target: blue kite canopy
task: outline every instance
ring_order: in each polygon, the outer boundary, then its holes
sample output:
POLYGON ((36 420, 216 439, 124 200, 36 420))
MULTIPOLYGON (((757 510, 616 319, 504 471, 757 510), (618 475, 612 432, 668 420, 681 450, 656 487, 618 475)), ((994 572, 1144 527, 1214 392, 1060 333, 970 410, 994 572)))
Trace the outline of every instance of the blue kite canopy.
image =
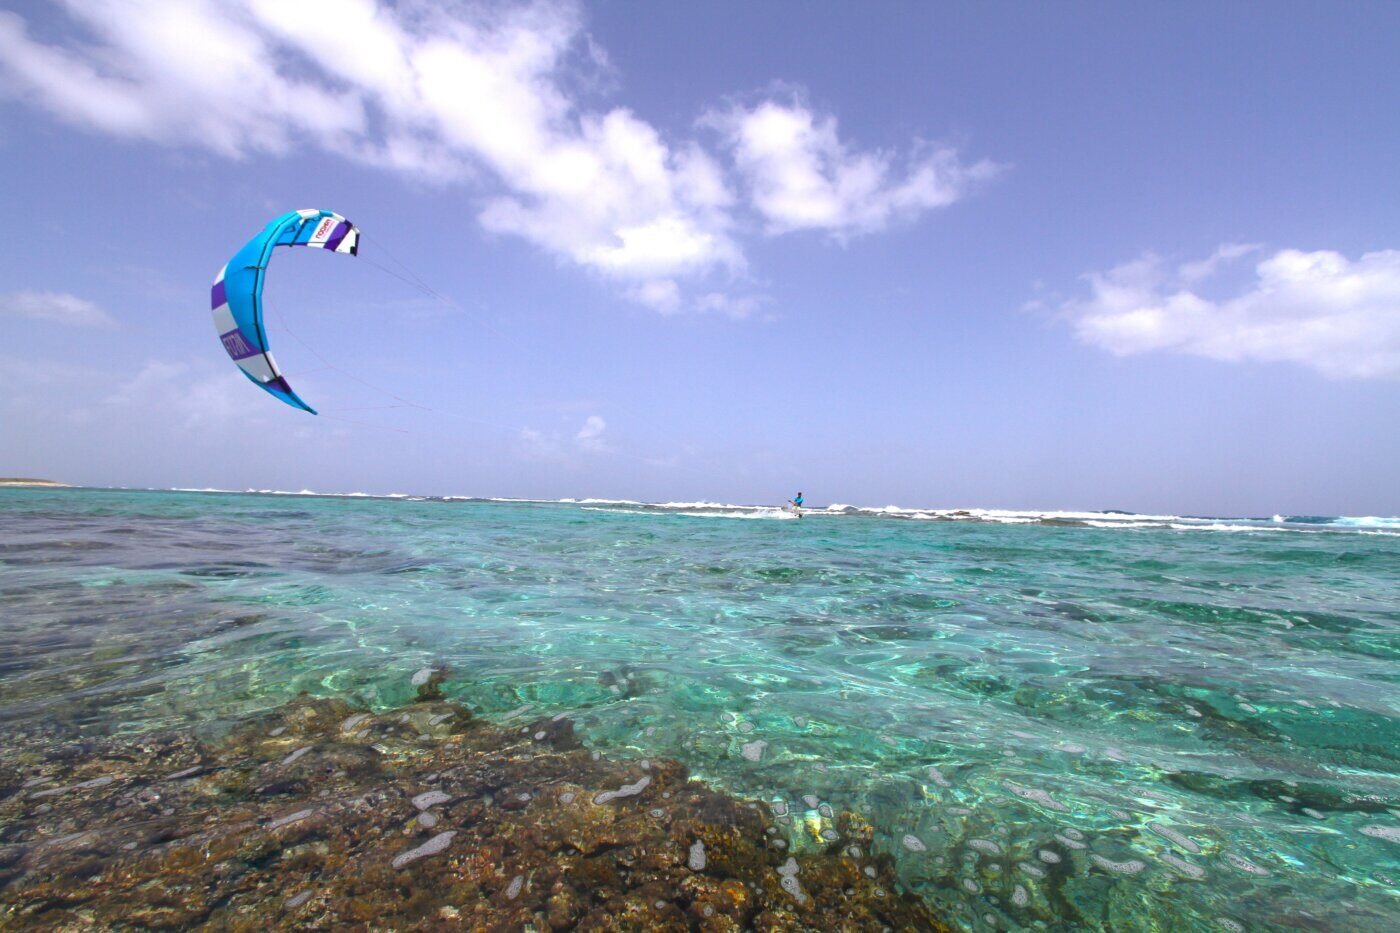
POLYGON ((307 209, 287 213, 271 221, 266 228, 239 250, 219 273, 210 292, 213 318, 225 350, 244 374, 267 392, 292 406, 315 415, 316 411, 298 397, 281 374, 270 352, 263 322, 262 297, 266 267, 276 246, 305 246, 358 255, 359 230, 343 217, 330 211, 307 209))

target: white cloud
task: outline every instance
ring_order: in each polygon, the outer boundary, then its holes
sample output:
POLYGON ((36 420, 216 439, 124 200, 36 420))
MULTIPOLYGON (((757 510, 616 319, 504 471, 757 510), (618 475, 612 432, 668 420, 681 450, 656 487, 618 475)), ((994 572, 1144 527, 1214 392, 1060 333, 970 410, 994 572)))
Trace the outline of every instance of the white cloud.
POLYGON ((263 419, 247 403, 249 386, 236 370, 228 371, 224 368, 194 367, 187 363, 151 360, 103 400, 109 406, 148 408, 167 412, 179 418, 184 429, 205 430, 226 429, 229 424, 238 423, 242 429, 263 419))
POLYGON ((67 293, 31 291, 19 291, 0 296, 0 316, 7 315, 23 317, 76 326, 91 327, 110 327, 115 325, 114 319, 105 311, 93 302, 67 293))
POLYGON ((52 386, 80 384, 86 386, 92 383, 101 381, 106 374, 103 370, 54 359, 41 359, 25 356, 0 355, 0 386, 6 386, 16 390, 37 387, 47 388, 52 386))
POLYGON ((32 41, 20 17, 0 12, 0 60, 18 92, 35 95, 36 102, 80 127, 160 142, 192 143, 229 156, 256 151, 285 152, 296 138, 307 135, 334 146, 365 130, 365 112, 356 96, 293 78, 266 39, 237 7, 198 0, 163 2, 156 0, 74 0, 66 5, 72 17, 90 30, 96 41, 75 44, 67 49, 32 41))
POLYGON ((526 427, 520 430, 519 437, 522 452, 527 459, 546 461, 556 461, 564 459, 564 452, 557 439, 538 430, 526 427))
MULTIPOLYGON (((327 153, 436 182, 470 185, 482 198, 477 221, 489 231, 523 238, 554 255, 618 283, 623 292, 665 313, 685 304, 664 282, 741 274, 746 262, 738 238, 743 214, 725 165, 693 139, 671 139, 626 107, 592 108, 581 102, 612 78, 607 56, 586 34, 579 7, 565 0, 524 5, 310 0, 62 0, 70 21, 60 40, 40 40, 18 15, 0 12, 0 91, 90 131, 163 144, 204 148, 234 159, 260 153, 312 159, 327 153)), ((925 147, 900 160, 885 152, 853 152, 837 138, 835 118, 815 115, 801 104, 767 102, 714 119, 770 233, 815 227, 841 235, 868 232, 954 200, 995 169, 988 162, 964 166, 954 150, 925 147)))
POLYGON ((603 436, 607 426, 605 421, 602 417, 595 415, 590 415, 575 436, 575 442, 579 449, 591 453, 600 453, 607 452, 610 448, 603 436))
POLYGON ((842 236, 882 230, 892 221, 916 216, 930 209, 946 206, 963 197, 974 184, 991 177, 999 168, 986 160, 965 166, 955 149, 920 146, 902 160, 885 151, 853 151, 839 138, 835 116, 818 114, 796 98, 788 102, 768 100, 751 107, 735 106, 726 112, 712 114, 704 121, 720 130, 751 193, 754 207, 764 217, 770 234, 806 229, 823 229, 842 236))
POLYGON ((1223 265, 1261 249, 1261 244, 1228 243, 1220 245, 1213 254, 1205 260, 1185 263, 1178 267, 1179 278, 1185 283, 1193 283, 1210 277, 1223 265))
POLYGON ((719 313, 737 320, 747 319, 757 311, 761 303, 759 298, 747 295, 735 295, 719 292, 710 292, 699 297, 696 302, 697 309, 703 312, 719 313))
POLYGON ((92 36, 63 48, 33 40, 19 16, 0 14, 0 69, 15 91, 80 127, 164 143, 201 146, 235 158, 255 152, 285 153, 302 141, 349 158, 441 181, 472 179, 487 190, 479 221, 492 231, 517 235, 582 266, 625 281, 743 266, 741 252, 728 234, 730 193, 715 161, 693 144, 668 144, 652 126, 622 107, 596 113, 580 109, 565 88, 574 68, 606 68, 606 61, 582 32, 579 13, 571 4, 540 4, 511 8, 378 4, 371 0, 238 0, 69 0, 67 10, 92 36))
POLYGON ((676 282, 668 279, 646 282, 629 291, 627 296, 634 301, 651 308, 663 314, 672 314, 679 310, 681 301, 680 290, 676 282))
POLYGON ((1160 350, 1184 353, 1222 361, 1288 362, 1307 366, 1331 378, 1400 378, 1400 250, 1372 252, 1352 261, 1334 251, 1281 250, 1257 263, 1253 282, 1233 297, 1211 298, 1193 290, 1224 264, 1257 249, 1229 243, 1205 261, 1168 269, 1158 257, 1150 254, 1105 272, 1086 275, 1092 295, 1087 299, 1069 302, 1061 308, 1081 340, 1121 356, 1160 350))
POLYGON ((674 280, 662 279, 645 282, 629 290, 626 296, 631 300, 666 315, 678 313, 684 308, 701 313, 718 313, 738 321, 753 317, 761 305, 762 299, 752 295, 737 295, 718 291, 706 292, 696 296, 689 303, 683 300, 681 289, 674 280))
POLYGON ((529 459, 566 464, 573 463, 577 454, 599 454, 610 453, 613 449, 604 436, 607 426, 605 419, 597 415, 590 415, 572 436, 561 433, 550 433, 527 427, 522 429, 518 435, 523 455, 529 459))

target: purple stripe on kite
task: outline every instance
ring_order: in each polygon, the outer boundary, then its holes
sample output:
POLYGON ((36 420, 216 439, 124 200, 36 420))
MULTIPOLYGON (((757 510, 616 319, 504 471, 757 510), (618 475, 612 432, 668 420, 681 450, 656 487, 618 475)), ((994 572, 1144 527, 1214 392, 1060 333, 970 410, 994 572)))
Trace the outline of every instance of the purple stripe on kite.
POLYGON ((350 229, 349 223, 342 221, 336 227, 324 245, 326 249, 333 252, 337 249, 346 236, 350 229))
POLYGON ((289 385, 283 377, 279 376, 263 384, 266 387, 276 389, 289 395, 293 393, 289 385))
POLYGON ((253 348, 239 329, 235 329, 219 336, 226 351, 233 360, 238 361, 256 355, 262 351, 253 348))
POLYGON ((227 303, 226 293, 224 280, 221 279, 213 285, 211 292, 211 309, 217 309, 221 306, 227 303))

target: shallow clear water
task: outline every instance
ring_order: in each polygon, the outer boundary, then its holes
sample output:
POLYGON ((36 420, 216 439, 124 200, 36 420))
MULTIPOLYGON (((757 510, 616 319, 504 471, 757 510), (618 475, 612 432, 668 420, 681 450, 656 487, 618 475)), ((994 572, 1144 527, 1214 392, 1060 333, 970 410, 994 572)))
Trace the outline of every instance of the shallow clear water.
POLYGON ((412 675, 426 666, 450 669, 445 692, 500 720, 570 710, 590 744, 620 754, 676 756, 717 786, 776 803, 792 847, 822 846, 834 811, 857 811, 873 824, 906 883, 967 928, 1076 925, 1118 930, 1298 926, 1394 930, 1400 915, 1400 537, 1333 531, 1228 530, 910 521, 856 514, 772 522, 636 507, 71 490, 1 490, 0 519, 0 742, 13 747, 190 723, 213 729, 305 690, 389 707, 413 698, 412 675))

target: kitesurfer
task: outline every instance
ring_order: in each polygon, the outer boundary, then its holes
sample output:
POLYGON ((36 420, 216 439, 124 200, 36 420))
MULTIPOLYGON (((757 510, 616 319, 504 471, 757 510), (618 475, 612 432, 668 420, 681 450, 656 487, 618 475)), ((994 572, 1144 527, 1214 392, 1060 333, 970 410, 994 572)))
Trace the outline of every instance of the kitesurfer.
POLYGON ((804 500, 803 492, 799 491, 794 498, 788 500, 792 506, 792 511, 801 518, 801 510, 804 500))

